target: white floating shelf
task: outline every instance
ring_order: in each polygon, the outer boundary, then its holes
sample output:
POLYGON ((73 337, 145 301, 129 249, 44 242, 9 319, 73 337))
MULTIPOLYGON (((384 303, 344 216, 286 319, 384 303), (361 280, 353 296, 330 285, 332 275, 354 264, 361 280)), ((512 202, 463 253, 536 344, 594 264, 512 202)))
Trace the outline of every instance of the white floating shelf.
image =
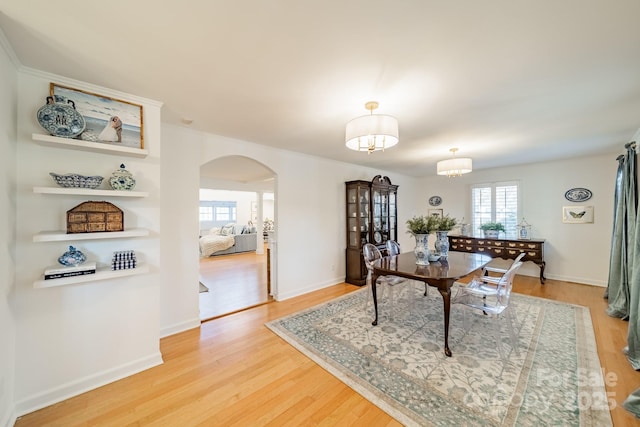
POLYGON ((40 280, 36 280, 33 284, 33 288, 45 288, 61 286, 89 282, 125 277, 135 275, 144 274, 149 272, 149 266, 143 265, 132 269, 118 270, 114 271, 104 267, 99 269, 93 274, 82 275, 62 278, 45 280, 43 275, 40 280))
POLYGON ((36 142, 42 145, 71 149, 94 152, 119 155, 124 155, 142 158, 148 156, 148 150, 115 145, 68 138, 55 137, 55 136, 39 134, 32 134, 32 139, 36 142))
POLYGON ((43 194, 79 195, 94 196, 117 197, 149 197, 149 192, 131 191, 123 191, 99 189, 77 188, 49 187, 33 187, 33 192, 43 194))
POLYGON ((150 231, 146 229, 130 229, 118 232, 102 232, 80 233, 74 233, 68 234, 64 231, 43 231, 33 236, 33 241, 36 242, 73 241, 84 240, 111 239, 118 238, 139 237, 148 236, 150 231))

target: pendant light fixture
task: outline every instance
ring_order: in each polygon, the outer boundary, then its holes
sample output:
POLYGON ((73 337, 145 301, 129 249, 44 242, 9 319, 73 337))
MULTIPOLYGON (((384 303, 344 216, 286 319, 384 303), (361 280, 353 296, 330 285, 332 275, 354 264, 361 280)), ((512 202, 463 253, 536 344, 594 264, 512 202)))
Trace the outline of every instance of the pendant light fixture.
POLYGON ((450 159, 444 160, 437 162, 437 175, 445 175, 448 177, 455 177, 460 176, 463 174, 470 173, 472 170, 472 159, 468 158, 459 158, 455 157, 455 154, 458 150, 458 148, 451 148, 449 151, 451 152, 453 157, 450 159))
POLYGON ((398 122, 394 117, 387 115, 372 114, 379 106, 378 102, 370 101, 365 104, 365 108, 370 111, 370 114, 356 118, 347 123, 345 139, 347 148, 357 151, 366 151, 370 154, 371 152, 393 147, 398 143, 398 122))

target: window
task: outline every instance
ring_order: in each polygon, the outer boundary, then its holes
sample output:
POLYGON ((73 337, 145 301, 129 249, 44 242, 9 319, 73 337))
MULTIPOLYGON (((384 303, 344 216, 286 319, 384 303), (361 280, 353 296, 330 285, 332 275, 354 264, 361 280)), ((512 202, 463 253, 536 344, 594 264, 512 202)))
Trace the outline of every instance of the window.
POLYGON ((500 182, 496 183, 472 185, 471 190, 472 224, 474 234, 482 234, 480 226, 487 222, 501 222, 504 226, 506 230, 505 234, 507 238, 517 238, 518 211, 519 203, 519 190, 517 182, 500 182))
POLYGON ((199 217, 200 221, 212 221, 213 219, 213 207, 211 206, 200 206, 199 211, 199 217))
POLYGON ((236 201, 207 201, 201 200, 199 210, 199 218, 201 222, 209 221, 214 226, 222 226, 228 223, 236 221, 236 201))

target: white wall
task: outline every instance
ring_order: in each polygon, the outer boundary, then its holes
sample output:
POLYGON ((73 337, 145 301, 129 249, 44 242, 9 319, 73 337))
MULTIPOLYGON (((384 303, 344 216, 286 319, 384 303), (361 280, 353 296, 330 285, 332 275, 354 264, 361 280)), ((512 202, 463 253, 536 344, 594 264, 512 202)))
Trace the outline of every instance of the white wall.
POLYGON ((15 376, 14 372, 16 351, 16 327, 14 310, 12 306, 12 296, 15 291, 15 270, 14 266, 16 261, 15 247, 16 241, 16 177, 17 73, 11 59, 13 53, 0 29, 0 90, 1 95, 0 100, 0 243, 0 311, 0 398, 0 426, 11 425, 16 417, 13 412, 14 404, 14 396, 15 376))
POLYGON ((161 363, 159 348, 160 320, 160 140, 160 103, 23 68, 19 74, 18 92, 17 199, 16 287, 14 296, 17 330, 15 376, 16 413, 22 414, 161 363), (144 144, 150 153, 147 159, 42 146, 33 142, 31 133, 43 133, 35 118, 36 110, 45 103, 50 81, 144 105, 144 144), (59 196, 33 193, 32 186, 55 186, 48 172, 109 175, 123 162, 137 180, 137 190, 150 192, 150 197, 107 199, 124 210, 125 228, 148 228, 151 236, 143 238, 34 243, 31 236, 44 230, 64 230, 66 226, 66 211, 87 200, 87 196, 59 196), (108 265, 114 250, 135 249, 140 262, 151 266, 152 273, 122 278, 34 290, 33 284, 46 266, 56 264, 57 258, 71 244, 82 250, 89 258, 108 265))
MULTIPOLYGON (((267 166, 277 175, 274 212, 276 227, 277 257, 277 299, 285 299, 344 281, 345 274, 345 181, 357 179, 371 180, 377 174, 388 175, 393 183, 399 185, 399 224, 404 224, 407 218, 419 211, 417 200, 412 195, 417 193, 417 180, 409 177, 333 161, 326 160, 246 142, 198 132, 175 126, 163 125, 163 153, 173 159, 180 157, 180 164, 197 171, 200 165, 220 157, 238 155, 249 157, 267 166), (169 155, 167 146, 177 146, 169 155)), ((189 250, 197 260, 197 220, 192 232, 181 235, 181 241, 168 248, 178 258, 181 250, 189 250)), ((174 215, 181 218, 194 217, 199 202, 196 192, 189 203, 173 203, 174 215)), ((180 174, 176 173, 174 185, 182 189, 199 188, 199 182, 192 173, 180 174)), ((186 264, 174 265, 181 276, 197 276, 197 268, 186 264)), ((400 243, 412 244, 409 236, 400 232, 400 243)), ((172 292, 172 298, 180 298, 180 293, 172 292)))
MULTIPOLYGON (((546 278, 603 286, 607 284, 611 237, 615 178, 617 167, 616 156, 623 152, 624 141, 620 143, 620 151, 606 155, 486 170, 478 170, 458 178, 432 177, 424 179, 425 201, 432 195, 440 195, 443 199, 442 208, 453 217, 470 219, 470 184, 519 180, 522 203, 522 215, 532 226, 532 237, 545 239, 546 278), (562 206, 579 205, 568 201, 563 197, 566 191, 577 186, 591 189, 593 197, 582 204, 594 207, 594 224, 562 224, 562 206)), ((518 273, 539 276, 539 269, 531 263, 526 263, 518 273)))

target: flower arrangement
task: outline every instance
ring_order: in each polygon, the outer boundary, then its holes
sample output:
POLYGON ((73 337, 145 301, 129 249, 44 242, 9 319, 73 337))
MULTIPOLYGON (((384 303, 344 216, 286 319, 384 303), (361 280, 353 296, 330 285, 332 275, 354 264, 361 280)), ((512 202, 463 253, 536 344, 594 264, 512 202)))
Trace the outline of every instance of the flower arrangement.
POLYGON ((457 224, 457 220, 456 218, 452 218, 448 215, 446 215, 440 218, 439 217, 438 227, 436 231, 449 231, 453 229, 457 224))
POLYGON ((429 234, 438 230, 440 219, 436 216, 414 216, 414 217, 406 221, 407 228, 407 232, 413 235, 424 234, 429 234))
POLYGON ((505 232, 506 231, 502 223, 498 222, 489 222, 482 224, 479 228, 484 231, 488 230, 501 231, 505 232))

